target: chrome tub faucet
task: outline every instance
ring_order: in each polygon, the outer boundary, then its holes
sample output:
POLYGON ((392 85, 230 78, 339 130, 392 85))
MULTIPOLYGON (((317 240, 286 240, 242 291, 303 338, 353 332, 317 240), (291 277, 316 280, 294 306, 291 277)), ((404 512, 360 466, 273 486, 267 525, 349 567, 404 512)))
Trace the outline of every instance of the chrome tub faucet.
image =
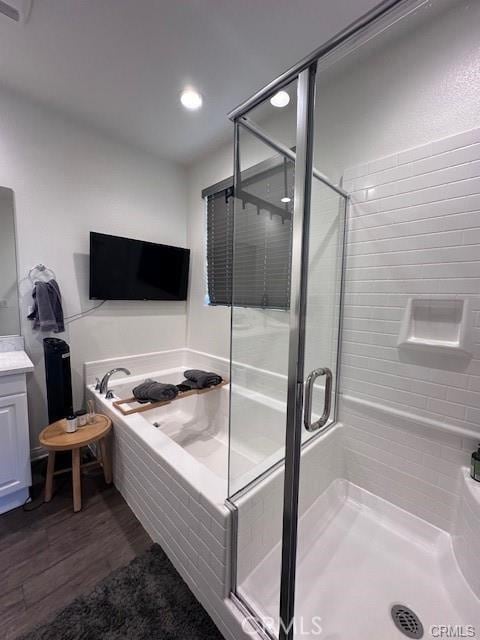
POLYGON ((100 394, 105 394, 106 399, 111 399, 113 396, 113 392, 108 389, 108 384, 111 376, 118 372, 122 372, 127 375, 131 375, 131 373, 128 369, 121 367, 115 368, 107 372, 103 377, 101 381, 98 389, 100 394))

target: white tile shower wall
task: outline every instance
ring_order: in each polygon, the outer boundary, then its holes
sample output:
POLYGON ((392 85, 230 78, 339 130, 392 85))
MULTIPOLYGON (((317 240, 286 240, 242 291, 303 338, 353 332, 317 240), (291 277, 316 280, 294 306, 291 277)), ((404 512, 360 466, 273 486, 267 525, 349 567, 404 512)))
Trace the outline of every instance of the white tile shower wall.
POLYGON ((394 413, 390 408, 345 396, 342 400, 343 442, 346 476, 350 481, 380 496, 437 526, 449 532, 453 531, 456 513, 462 490, 461 483, 462 467, 468 464, 471 452, 477 442, 473 438, 441 430, 413 416, 408 417, 400 412, 394 413))
POLYGON ((480 130, 475 129, 345 171, 344 185, 352 194, 349 224, 342 353, 342 398, 339 417, 345 425, 346 467, 350 479, 448 530, 452 527, 460 466, 468 463, 476 432, 480 433, 480 254, 477 244, 480 234, 480 130), (432 360, 430 354, 408 355, 396 347, 405 305, 411 296, 435 298, 458 297, 470 300, 473 341, 472 358, 432 360))
POLYGON ((345 181, 353 193, 349 233, 342 364, 343 390, 347 394, 375 401, 387 401, 391 405, 443 423, 478 429, 480 413, 480 256, 477 244, 480 233, 480 130, 476 129, 383 159, 381 163, 370 163, 346 174, 359 176, 345 181), (408 298, 415 295, 433 297, 457 297, 470 299, 473 342, 472 358, 468 362, 451 360, 443 366, 432 366, 427 356, 416 362, 396 348, 401 321, 408 298), (378 170, 371 174, 369 166, 378 170))

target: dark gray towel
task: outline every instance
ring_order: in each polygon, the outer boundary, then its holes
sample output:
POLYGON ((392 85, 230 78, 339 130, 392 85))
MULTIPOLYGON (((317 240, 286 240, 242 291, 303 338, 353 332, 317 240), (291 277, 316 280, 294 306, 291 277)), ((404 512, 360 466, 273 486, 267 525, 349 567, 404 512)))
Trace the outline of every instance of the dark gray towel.
POLYGON ((55 333, 64 332, 65 328, 60 289, 56 280, 53 279, 47 282, 36 281, 32 294, 34 305, 32 313, 28 314, 28 319, 33 320, 33 328, 43 331, 52 331, 55 333))
POLYGON ((133 388, 132 392, 137 401, 141 403, 145 403, 149 402, 148 395, 148 391, 151 385, 156 383, 151 379, 147 379, 142 383, 133 388))
POLYGON ((217 385, 222 382, 222 377, 214 372, 209 372, 201 370, 187 370, 183 373, 186 379, 182 384, 188 384, 193 389, 200 389, 209 387, 217 385))
POLYGON ((196 383, 190 380, 186 379, 185 379, 178 385, 177 386, 180 392, 185 392, 193 389, 197 389, 199 388, 196 384, 196 383))
POLYGON ((165 400, 173 400, 178 394, 178 390, 176 386, 172 384, 155 383, 150 386, 148 393, 149 400, 153 402, 157 402, 165 400))
POLYGON ((194 387, 190 386, 193 384, 190 381, 186 380, 185 380, 181 383, 176 385, 177 388, 179 392, 185 392, 190 390, 194 387))
POLYGON ((155 402, 167 400, 173 400, 178 394, 178 390, 176 386, 172 384, 160 383, 150 379, 146 379, 145 381, 133 389, 133 395, 139 403, 155 402))

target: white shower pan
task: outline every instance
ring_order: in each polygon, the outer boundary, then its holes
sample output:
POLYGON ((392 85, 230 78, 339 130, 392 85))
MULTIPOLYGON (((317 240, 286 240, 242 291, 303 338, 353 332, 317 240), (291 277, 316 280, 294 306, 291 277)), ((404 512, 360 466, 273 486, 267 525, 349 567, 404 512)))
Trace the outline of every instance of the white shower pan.
MULTIPOLYGON (((296 585, 295 638, 316 637, 322 640, 399 640, 409 637, 396 628, 391 615, 392 605, 403 604, 416 613, 423 627, 423 638, 460 637, 480 637, 480 604, 459 569, 453 552, 451 535, 345 480, 335 480, 301 518, 299 525, 299 537, 296 585)), ((241 591, 268 625, 278 630, 279 582, 281 548, 278 543, 271 552, 251 573, 240 587, 241 591)))

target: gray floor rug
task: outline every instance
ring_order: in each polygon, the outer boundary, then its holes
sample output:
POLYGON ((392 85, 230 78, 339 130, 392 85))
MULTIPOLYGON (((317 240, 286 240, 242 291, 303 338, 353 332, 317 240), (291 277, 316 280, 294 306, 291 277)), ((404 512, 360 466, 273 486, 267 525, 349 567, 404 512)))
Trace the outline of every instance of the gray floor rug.
POLYGON ((205 640, 221 640, 222 636, 205 611, 195 598, 158 545, 153 545, 151 549, 131 562, 128 566, 118 569, 102 582, 88 595, 77 599, 58 614, 51 622, 24 636, 22 640, 205 640))

